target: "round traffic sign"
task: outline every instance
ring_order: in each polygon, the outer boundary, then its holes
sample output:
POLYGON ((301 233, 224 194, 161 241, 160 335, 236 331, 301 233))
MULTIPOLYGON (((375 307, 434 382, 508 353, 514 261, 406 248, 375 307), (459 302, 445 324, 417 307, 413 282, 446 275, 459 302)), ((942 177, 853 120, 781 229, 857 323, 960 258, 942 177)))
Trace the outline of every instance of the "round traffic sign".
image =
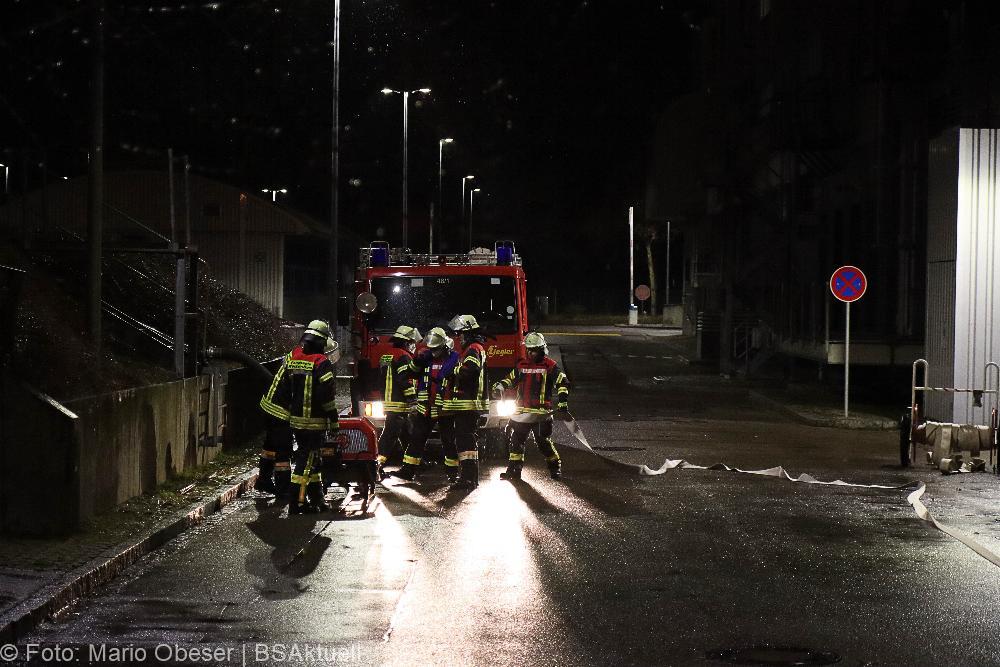
POLYGON ((830 288, 834 297, 843 302, 852 302, 862 298, 867 288, 867 279, 863 272, 857 267, 848 265, 838 268, 832 275, 830 281, 830 288))
POLYGON ((650 298, 651 292, 650 288, 644 284, 636 287, 634 293, 637 299, 641 301, 644 301, 650 298))

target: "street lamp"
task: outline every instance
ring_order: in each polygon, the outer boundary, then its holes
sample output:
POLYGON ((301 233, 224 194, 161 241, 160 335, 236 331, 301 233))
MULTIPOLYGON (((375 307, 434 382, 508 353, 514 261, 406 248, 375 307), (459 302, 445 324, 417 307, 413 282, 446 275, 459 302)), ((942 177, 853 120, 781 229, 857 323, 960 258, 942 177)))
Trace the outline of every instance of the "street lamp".
POLYGON ((476 177, 473 175, 467 175, 461 179, 462 181, 462 224, 466 223, 466 202, 465 191, 466 181, 474 179, 476 177))
POLYGON ((423 88, 412 90, 405 90, 401 91, 388 88, 384 88, 380 91, 385 95, 396 94, 401 94, 403 97, 403 183, 402 228, 402 247, 408 247, 408 150, 408 98, 410 94, 422 93, 427 94, 431 92, 431 88, 423 88))
POLYGON ((469 242, 470 252, 473 247, 472 233, 473 217, 473 211, 474 195, 479 192, 481 192, 481 188, 476 187, 470 191, 469 206, 469 242))
POLYGON ((287 194, 288 191, 285 187, 280 189, 262 189, 262 193, 270 193, 272 196, 272 202, 276 202, 277 194, 281 193, 282 194, 287 194))
MULTIPOLYGON (((453 138, 440 138, 439 143, 438 194, 437 211, 437 215, 441 217, 443 223, 442 200, 443 157, 443 144, 455 142, 453 138)), ((433 240, 435 216, 434 215, 434 209, 432 206, 431 213, 430 227, 429 248, 429 254, 433 254, 433 240)))
POLYGON ((8 195, 8 184, 9 168, 4 164, 0 163, 0 167, 4 168, 4 195, 8 195))

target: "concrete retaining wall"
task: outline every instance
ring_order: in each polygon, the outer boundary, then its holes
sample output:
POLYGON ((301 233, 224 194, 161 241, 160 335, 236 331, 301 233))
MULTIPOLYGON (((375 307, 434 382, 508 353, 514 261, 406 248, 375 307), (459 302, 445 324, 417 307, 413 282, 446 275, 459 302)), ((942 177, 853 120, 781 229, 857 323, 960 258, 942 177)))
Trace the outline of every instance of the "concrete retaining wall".
POLYGON ((157 486, 183 470, 210 462, 223 448, 223 425, 228 418, 234 428, 225 428, 226 442, 235 445, 243 444, 263 428, 257 403, 267 384, 259 373, 240 368, 214 377, 209 375, 59 403, 7 377, 0 388, 0 532, 15 534, 56 535, 72 532, 86 518, 111 509, 134 496, 154 492, 157 486), (215 418, 211 406, 218 391, 226 391, 226 418, 215 418))
POLYGON ((80 517, 85 518, 107 510, 134 496, 155 491, 156 487, 179 472, 208 462, 215 457, 219 447, 199 447, 199 436, 205 433, 204 417, 199 418, 199 403, 208 404, 201 392, 209 389, 210 379, 207 375, 174 382, 128 390, 68 402, 64 405, 80 418, 80 517))

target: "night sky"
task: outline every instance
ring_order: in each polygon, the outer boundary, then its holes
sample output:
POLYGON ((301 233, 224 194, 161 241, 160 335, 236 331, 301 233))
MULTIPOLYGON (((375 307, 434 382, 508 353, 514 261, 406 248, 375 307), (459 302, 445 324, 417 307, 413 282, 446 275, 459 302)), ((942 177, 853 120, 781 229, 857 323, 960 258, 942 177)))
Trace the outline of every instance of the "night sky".
MULTIPOLYGON (((624 223, 628 204, 641 202, 655 119, 670 101, 691 83, 692 37, 682 2, 406 2, 342 0, 341 91, 341 222, 366 238, 400 239, 403 100, 380 93, 381 88, 432 88, 431 95, 410 97, 410 246, 426 248, 428 205, 436 197, 438 138, 454 137, 457 142, 445 148, 444 207, 445 235, 455 235, 459 223, 461 176, 471 173, 484 192, 476 199, 476 242, 491 245, 494 238, 514 238, 526 260, 530 278, 558 286, 623 282, 626 234, 608 230, 608 224, 624 223)), ((107 0, 107 168, 164 167, 166 146, 191 157, 194 171, 249 189, 288 187, 283 203, 328 221, 333 1, 194 2, 159 0, 150 4, 107 0)), ((86 174, 90 25, 89 1, 5 0, 0 33, 0 151, 9 165, 28 155, 31 164, 46 162, 53 176, 86 174)), ((28 174, 29 187, 42 178, 37 167, 28 174)), ((11 178, 15 193, 24 177, 15 172, 11 178)), ((465 248, 465 229, 451 248, 465 248)))

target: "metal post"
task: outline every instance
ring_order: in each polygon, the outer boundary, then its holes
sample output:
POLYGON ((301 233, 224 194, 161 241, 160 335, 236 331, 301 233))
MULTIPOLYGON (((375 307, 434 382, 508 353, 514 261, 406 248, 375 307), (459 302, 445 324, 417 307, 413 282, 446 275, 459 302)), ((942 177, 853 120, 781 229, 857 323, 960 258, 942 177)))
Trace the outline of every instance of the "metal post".
POLYGON ((185 197, 185 247, 191 246, 191 227, 190 204, 190 182, 189 178, 190 170, 189 156, 184 156, 184 175, 185 197))
POLYGON ((169 219, 171 232, 170 237, 173 250, 178 247, 178 243, 176 226, 175 205, 174 176, 174 158, 172 148, 168 148, 167 152, 168 156, 168 181, 169 203, 169 219))
POLYGON ((329 254, 329 274, 328 278, 329 298, 328 309, 330 326, 335 338, 337 330, 339 266, 339 109, 340 51, 340 24, 341 0, 334 0, 334 44, 332 90, 332 132, 331 165, 331 232, 329 254))
POLYGON ((433 254, 434 222, 435 205, 434 202, 430 202, 430 222, 429 237, 428 256, 433 254))
POLYGON ((465 190, 466 182, 468 179, 468 177, 462 177, 462 210, 461 225, 464 225, 466 221, 465 190))
POLYGON ((634 207, 630 205, 629 210, 629 302, 631 307, 635 305, 634 296, 634 207))
MULTIPOLYGON (((439 158, 438 181, 438 196, 437 215, 441 217, 442 227, 443 225, 442 189, 443 175, 443 151, 444 139, 439 139, 439 158)), ((433 237, 434 217, 434 209, 432 206, 431 227, 431 237, 433 237)), ((431 244, 431 254, 433 254, 433 244, 431 244)))
POLYGON ((403 196, 402 209, 402 247, 408 248, 408 182, 407 178, 408 166, 408 101, 409 91, 404 90, 403 93, 403 196))
POLYGON ((668 307, 670 304, 670 263, 671 241, 671 222, 669 219, 666 224, 666 254, 665 277, 665 293, 663 305, 668 307))
POLYGON ((850 353, 850 302, 846 302, 845 319, 845 359, 844 382, 844 416, 848 418, 849 375, 850 353))
POLYGON ((101 306, 102 284, 102 250, 104 194, 103 170, 104 110, 104 29, 105 7, 104 0, 94 0, 94 41, 92 57, 91 106, 91 139, 89 173, 88 242, 88 317, 90 333, 95 351, 100 354, 102 339, 101 306))
POLYGON ((185 258, 183 252, 177 252, 176 257, 175 290, 174 342, 174 369, 177 375, 182 378, 185 376, 185 323, 186 319, 185 302, 186 289, 185 258))

